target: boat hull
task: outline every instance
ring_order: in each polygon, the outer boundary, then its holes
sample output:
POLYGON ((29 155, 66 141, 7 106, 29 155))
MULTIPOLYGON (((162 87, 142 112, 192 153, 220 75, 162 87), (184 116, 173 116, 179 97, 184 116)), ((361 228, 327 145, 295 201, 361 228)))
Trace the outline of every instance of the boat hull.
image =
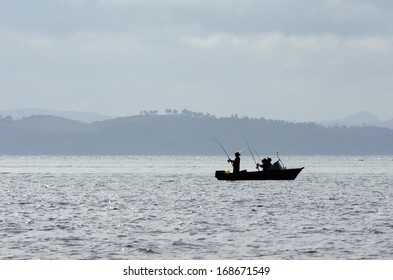
POLYGON ((285 169, 280 170, 264 171, 256 171, 248 172, 244 170, 238 173, 231 173, 227 171, 219 170, 215 172, 215 177, 219 180, 228 180, 232 181, 245 180, 294 180, 303 169, 304 167, 299 168, 285 169))

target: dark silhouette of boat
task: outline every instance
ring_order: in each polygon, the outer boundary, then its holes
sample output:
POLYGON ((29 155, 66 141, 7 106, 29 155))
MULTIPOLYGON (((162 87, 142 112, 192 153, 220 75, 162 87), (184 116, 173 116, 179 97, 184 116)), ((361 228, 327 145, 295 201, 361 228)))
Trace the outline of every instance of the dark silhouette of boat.
MULTIPOLYGON (((219 145, 227 156, 229 162, 231 162, 233 166, 234 172, 223 170, 217 170, 215 173, 215 177, 219 180, 228 180, 232 181, 245 180, 294 180, 298 175, 305 167, 287 169, 284 165, 279 156, 277 151, 278 160, 272 164, 271 161, 272 159, 269 157, 261 159, 262 164, 257 163, 251 148, 246 139, 246 143, 258 170, 249 172, 246 170, 239 171, 239 165, 235 169, 234 163, 235 161, 230 159, 228 154, 222 145, 217 139, 213 138, 219 145)), ((235 153, 236 157, 240 156, 240 152, 235 153)))
POLYGON ((258 171, 254 171, 248 172, 247 170, 243 170, 237 173, 232 173, 229 171, 219 170, 215 172, 215 177, 219 180, 228 180, 232 181, 245 180, 294 180, 303 169, 304 167, 297 168, 274 170, 258 171))

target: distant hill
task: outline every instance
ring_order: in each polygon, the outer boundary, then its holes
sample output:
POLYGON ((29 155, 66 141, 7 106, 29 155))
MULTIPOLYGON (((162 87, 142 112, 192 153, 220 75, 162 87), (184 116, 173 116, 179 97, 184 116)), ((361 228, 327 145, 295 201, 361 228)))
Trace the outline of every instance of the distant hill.
POLYGON ((382 121, 382 122, 376 124, 376 126, 380 127, 384 127, 388 128, 393 129, 393 118, 391 119, 386 121, 382 121))
POLYGON ((0 116, 7 117, 5 116, 10 116, 14 119, 26 118, 27 117, 41 115, 48 115, 66 118, 72 120, 90 123, 93 122, 106 120, 111 118, 111 117, 99 114, 87 112, 64 111, 58 110, 36 109, 18 109, 16 110, 0 110, 0 116))
POLYGON ((330 121, 319 122, 317 123, 326 126, 369 126, 384 127, 388 128, 393 129, 393 119, 385 121, 383 121, 377 117, 368 112, 364 111, 362 111, 357 113, 341 119, 330 121))
POLYGON ((261 155, 273 155, 277 152, 289 155, 324 155, 328 154, 341 155, 393 154, 393 130, 384 128, 372 127, 325 127, 312 123, 294 123, 264 119, 231 117, 219 118, 210 115, 196 114, 189 112, 180 114, 154 115, 141 115, 112 119, 91 123, 85 123, 64 118, 51 116, 35 116, 14 120, 10 118, 0 118, 0 154, 7 155, 161 155, 221 155, 222 151, 213 138, 218 139, 230 154, 245 147, 246 151, 242 152, 247 154, 246 138, 252 147, 261 155))

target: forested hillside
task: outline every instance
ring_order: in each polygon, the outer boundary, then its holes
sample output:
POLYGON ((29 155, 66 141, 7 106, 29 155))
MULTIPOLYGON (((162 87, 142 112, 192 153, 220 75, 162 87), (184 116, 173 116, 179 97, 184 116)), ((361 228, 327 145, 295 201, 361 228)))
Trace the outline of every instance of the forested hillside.
POLYGON ((246 147, 246 140, 260 155, 277 153, 291 155, 315 155, 338 154, 346 155, 393 154, 393 130, 384 128, 370 127, 332 127, 328 128, 311 123, 292 123, 288 122, 235 116, 223 118, 186 111, 182 113, 161 115, 155 114, 145 114, 91 123, 85 123, 52 116, 34 116, 17 120, 7 117, 0 118, 0 154, 7 155, 160 155, 218 155, 224 153, 214 139, 218 139, 230 154, 246 147))

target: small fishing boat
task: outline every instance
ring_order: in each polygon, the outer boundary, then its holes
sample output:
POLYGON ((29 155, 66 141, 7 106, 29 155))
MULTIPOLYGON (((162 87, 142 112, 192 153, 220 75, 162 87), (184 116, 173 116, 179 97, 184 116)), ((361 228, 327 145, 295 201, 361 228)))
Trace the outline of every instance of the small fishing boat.
POLYGON ((243 170, 237 173, 231 173, 230 171, 218 170, 215 173, 215 177, 219 180, 228 180, 232 181, 245 180, 294 180, 303 169, 304 167, 296 168, 276 170, 257 171, 253 171, 249 172, 247 170, 243 170))
MULTIPOLYGON (((239 171, 234 173, 227 170, 217 170, 215 173, 215 177, 219 180, 228 180, 232 181, 245 180, 294 180, 298 175, 305 167, 287 169, 284 165, 277 153, 278 160, 273 164, 271 164, 271 158, 267 158, 261 159, 262 164, 257 163, 250 146, 246 139, 246 143, 258 170, 249 172, 246 170, 239 171), (262 168, 262 170, 259 169, 262 168)), ((228 162, 232 162, 233 165, 235 161, 230 159, 228 154, 222 145, 217 139, 213 138, 213 140, 217 142, 227 156, 228 158, 228 162)), ((238 152, 234 155, 241 156, 238 152)))

